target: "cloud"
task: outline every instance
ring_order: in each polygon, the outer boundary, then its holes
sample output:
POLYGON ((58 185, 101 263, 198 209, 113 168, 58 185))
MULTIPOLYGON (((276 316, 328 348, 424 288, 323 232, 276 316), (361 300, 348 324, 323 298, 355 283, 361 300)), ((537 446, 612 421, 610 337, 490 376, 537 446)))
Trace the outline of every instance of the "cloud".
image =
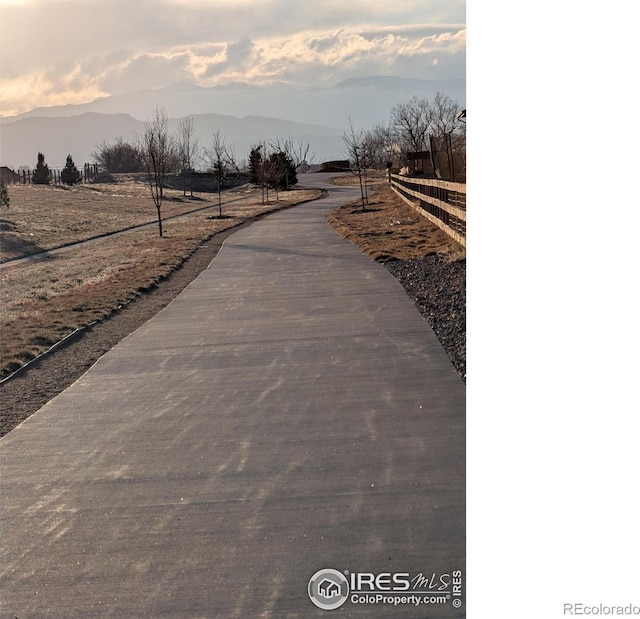
POLYGON ((327 0, 312 10, 308 4, 277 0, 219 0, 215 3, 198 0, 113 0, 107 2, 70 0, 28 0, 22 5, 4 7, 0 28, 0 52, 2 56, 3 84, 0 101, 3 115, 62 102, 82 103, 98 96, 143 88, 161 87, 175 81, 211 86, 234 81, 264 82, 283 79, 305 85, 333 83, 352 76, 376 74, 426 78, 464 77, 466 38, 464 23, 464 3, 459 0, 443 3, 439 0, 396 0, 392 3, 372 3, 368 0, 327 0), (415 23, 417 15, 426 18, 424 23, 415 23))
POLYGON ((222 74, 229 71, 237 72, 245 69, 252 58, 254 47, 254 43, 246 37, 238 41, 227 44, 222 55, 217 51, 212 61, 208 63, 206 69, 201 73, 199 77, 207 78, 222 74))
POLYGON ((102 90, 112 93, 119 93, 134 89, 139 89, 160 87, 178 81, 182 81, 191 75, 190 65, 191 57, 187 52, 163 54, 141 54, 102 73, 96 80, 102 90))

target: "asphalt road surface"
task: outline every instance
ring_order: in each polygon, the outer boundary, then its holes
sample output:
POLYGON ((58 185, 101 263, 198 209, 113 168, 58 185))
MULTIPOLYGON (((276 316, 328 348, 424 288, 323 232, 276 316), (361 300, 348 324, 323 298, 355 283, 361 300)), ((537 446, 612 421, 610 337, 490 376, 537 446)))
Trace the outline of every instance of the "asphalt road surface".
POLYGON ((330 197, 277 213, 231 235, 209 267, 164 310, 102 357, 85 375, 0 441, 2 485, 2 617, 270 618, 291 617, 464 617, 465 557, 465 387, 432 331, 392 275, 328 228, 325 213, 358 195, 356 189, 331 187, 330 197), (336 611, 318 609, 307 595, 310 578, 324 567, 338 570, 350 587, 348 597, 336 611), (413 603, 366 603, 371 577, 381 596, 414 595, 413 603))

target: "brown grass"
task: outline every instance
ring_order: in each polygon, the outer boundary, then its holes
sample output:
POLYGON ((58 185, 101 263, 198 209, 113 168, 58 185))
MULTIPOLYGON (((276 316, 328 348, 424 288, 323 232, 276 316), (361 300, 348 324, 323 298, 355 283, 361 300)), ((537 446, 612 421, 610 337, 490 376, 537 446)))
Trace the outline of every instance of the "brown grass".
MULTIPOLYGON (((351 172, 346 174, 342 174, 332 178, 328 182, 337 186, 359 186, 359 179, 356 173, 351 172)), ((388 175, 386 171, 376 170, 371 170, 367 172, 367 186, 373 189, 378 186, 387 182, 388 175)))
POLYGON ((421 257, 435 253, 448 254, 452 260, 462 259, 465 254, 464 249, 441 230, 405 203, 397 196, 386 182, 379 182, 371 192, 368 205, 364 211, 359 201, 339 208, 330 213, 327 219, 332 228, 342 237, 351 241, 374 260, 383 262, 394 259, 402 260, 421 257))
MULTIPOLYGON (((280 202, 261 205, 259 190, 249 192, 245 189, 227 197, 227 204, 223 208, 224 218, 218 218, 216 197, 209 198, 207 203, 216 208, 212 211, 196 213, 164 223, 164 237, 160 239, 156 227, 130 232, 124 235, 103 239, 81 247, 70 249, 47 259, 5 267, 1 272, 2 279, 0 317, 2 332, 0 347, 3 377, 12 372, 76 329, 104 317, 146 290, 173 271, 205 240, 214 234, 260 214, 319 197, 320 192, 313 190, 296 190, 280 193, 280 202)), ((101 204, 100 211, 117 213, 117 222, 103 217, 101 229, 93 215, 87 216, 86 192, 64 192, 65 202, 61 204, 58 190, 41 191, 37 188, 30 196, 39 196, 38 209, 51 212, 49 198, 57 210, 56 224, 39 230, 39 239, 64 239, 67 244, 71 238, 80 239, 90 231, 104 233, 135 221, 149 221, 149 211, 156 212, 148 196, 143 206, 142 198, 113 194, 101 204), (70 224, 68 233, 64 233, 67 211, 70 224)), ((177 214, 183 206, 167 202, 162 212, 177 214)), ((19 220, 13 212, 16 193, 12 192, 12 207, 6 214, 15 221, 19 220)), ((24 237, 24 232, 14 237, 19 241, 24 237)), ((15 208, 26 212, 26 206, 20 205, 15 208)), ((33 221, 44 222, 39 214, 33 221)))
MULTIPOLYGON (((150 190, 144 182, 126 181, 117 183, 101 183, 74 186, 69 188, 39 185, 16 185, 11 187, 11 208, 2 211, 2 232, 0 250, 0 261, 6 261, 136 226, 157 221, 157 213, 150 197, 150 190)), ((166 219, 205 207, 217 205, 217 197, 213 194, 201 194, 193 198, 183 196, 181 191, 167 189, 161 215, 166 219)), ((224 203, 243 197, 246 186, 224 193, 224 203)))

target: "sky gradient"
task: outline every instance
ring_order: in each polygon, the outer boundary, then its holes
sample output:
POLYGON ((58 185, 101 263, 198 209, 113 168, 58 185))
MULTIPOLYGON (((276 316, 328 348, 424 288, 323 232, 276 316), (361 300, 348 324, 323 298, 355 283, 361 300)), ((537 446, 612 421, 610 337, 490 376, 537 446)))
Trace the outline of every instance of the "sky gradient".
POLYGON ((0 0, 0 29, 1 77, 0 112, 4 117, 42 106, 85 103, 98 97, 185 81, 205 87, 243 81, 259 84, 280 81, 302 86, 328 86, 352 76, 385 75, 425 79, 464 78, 466 45, 465 2, 461 0, 397 0, 390 2, 363 0, 326 0, 321 3, 293 3, 288 0, 114 0, 109 2, 89 0, 0 0))

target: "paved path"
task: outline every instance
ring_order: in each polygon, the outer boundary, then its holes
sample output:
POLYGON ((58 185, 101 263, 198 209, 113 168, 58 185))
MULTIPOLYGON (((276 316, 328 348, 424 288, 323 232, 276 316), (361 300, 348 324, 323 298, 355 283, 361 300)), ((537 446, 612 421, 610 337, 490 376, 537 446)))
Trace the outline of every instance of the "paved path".
MULTIPOLYGON (((310 577, 322 567, 352 572, 399 572, 440 576, 464 568, 464 424, 465 388, 431 330, 391 275, 329 229, 323 218, 330 209, 356 195, 353 189, 331 189, 331 197, 274 214, 232 235, 212 263, 176 300, 99 360, 83 377, 2 439, 2 617, 270 618, 331 616, 311 604, 306 591, 310 577)), ((366 606, 348 601, 335 614, 344 617, 463 617, 450 603, 418 607, 366 606)))

